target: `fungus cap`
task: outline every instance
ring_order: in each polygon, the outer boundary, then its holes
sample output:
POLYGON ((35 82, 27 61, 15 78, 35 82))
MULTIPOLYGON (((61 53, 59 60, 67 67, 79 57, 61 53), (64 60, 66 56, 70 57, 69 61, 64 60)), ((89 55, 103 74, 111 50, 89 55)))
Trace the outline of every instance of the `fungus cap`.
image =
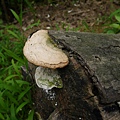
POLYGON ((23 49, 24 56, 26 57, 28 61, 38 66, 46 67, 55 69, 56 68, 61 68, 67 65, 69 61, 68 58, 64 52, 60 49, 55 46, 53 42, 51 42, 52 40, 49 36, 47 30, 40 30, 36 32, 27 40, 23 49))

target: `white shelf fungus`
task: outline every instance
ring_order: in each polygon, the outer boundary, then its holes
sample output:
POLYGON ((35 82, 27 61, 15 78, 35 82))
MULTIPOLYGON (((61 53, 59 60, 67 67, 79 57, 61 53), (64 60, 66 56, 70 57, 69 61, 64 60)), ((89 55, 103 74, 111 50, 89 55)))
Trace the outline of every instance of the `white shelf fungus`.
POLYGON ((27 40, 23 49, 24 56, 26 57, 28 61, 38 66, 41 66, 55 69, 56 68, 61 68, 67 65, 69 61, 68 62, 68 58, 62 50, 58 48, 51 42, 52 40, 49 36, 47 30, 40 30, 36 32, 27 40))
POLYGON ((35 65, 40 66, 42 67, 37 67, 35 73, 35 78, 37 86, 44 89, 52 89, 53 87, 62 88, 63 84, 62 85, 62 81, 59 75, 58 74, 57 70, 54 69, 58 68, 62 68, 68 64, 69 62, 68 58, 64 52, 60 49, 56 47, 56 46, 50 37, 49 38, 48 31, 46 30, 40 30, 36 32, 27 40, 23 49, 24 56, 26 57, 28 61, 34 64, 35 65))

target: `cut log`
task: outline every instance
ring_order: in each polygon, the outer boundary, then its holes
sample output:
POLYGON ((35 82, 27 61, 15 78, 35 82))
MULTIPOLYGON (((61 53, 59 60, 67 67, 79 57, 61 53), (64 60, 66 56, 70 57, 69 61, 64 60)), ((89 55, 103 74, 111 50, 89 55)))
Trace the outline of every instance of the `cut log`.
MULTIPOLYGON (((91 33, 69 32, 53 31, 49 31, 49 34, 59 47, 68 55, 70 63, 65 67, 58 70, 63 82, 63 88, 61 89, 54 88, 46 92, 44 89, 39 88, 35 85, 35 88, 33 92, 33 98, 35 105, 36 110, 41 116, 43 120, 100 120, 120 120, 120 114, 119 112, 120 108, 118 104, 117 104, 120 100, 120 35, 113 35, 99 34, 91 33)), ((27 74, 33 82, 35 84, 34 77, 36 66, 29 63, 29 69, 26 73, 24 69, 22 69, 25 77, 27 74)))
POLYGON ((89 74, 97 89, 98 87, 100 101, 103 103, 109 103, 117 101, 120 101, 120 35, 115 35, 95 34, 86 33, 72 32, 66 32, 68 33, 62 32, 50 32, 50 35, 52 35, 52 37, 60 42, 64 45, 67 45, 64 47, 70 49, 70 51, 74 51, 78 53, 81 57, 82 61, 82 66, 86 69, 89 74))

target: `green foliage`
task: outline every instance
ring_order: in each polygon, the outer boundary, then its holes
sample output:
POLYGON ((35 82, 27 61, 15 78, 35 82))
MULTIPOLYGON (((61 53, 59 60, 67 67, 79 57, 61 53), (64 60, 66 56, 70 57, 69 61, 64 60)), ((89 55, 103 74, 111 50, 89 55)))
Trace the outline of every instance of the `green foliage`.
POLYGON ((91 32, 95 32, 95 31, 91 29, 87 22, 84 20, 83 19, 82 23, 83 24, 76 27, 74 27, 70 24, 62 22, 60 24, 56 24, 56 26, 55 24, 56 30, 60 30, 71 31, 77 31, 75 32, 80 31, 89 32, 87 31, 91 32))
POLYGON ((40 24, 40 20, 38 20, 38 21, 28 26, 27 26, 26 30, 27 30, 39 25, 40 24))
POLYGON ((32 5, 33 3, 29 1, 31 0, 24 0, 26 1, 22 2, 24 1, 20 0, 19 2, 23 3, 21 4, 20 4, 19 8, 20 6, 20 11, 18 15, 17 12, 11 9, 10 10, 15 18, 18 22, 20 25, 21 26, 22 26, 22 22, 23 14, 23 7, 24 2, 26 3, 26 4, 32 13, 33 12, 35 15, 35 10, 34 10, 32 5))
POLYGON ((107 33, 111 33, 115 34, 120 33, 120 9, 116 10, 115 12, 111 13, 111 15, 109 17, 109 21, 111 21, 110 25, 108 25, 110 26, 105 29, 106 34, 107 33))
POLYGON ((34 2, 35 1, 29 0, 25 0, 25 2, 27 6, 30 10, 32 12, 35 14, 35 11, 33 6, 34 2))
MULTIPOLYGON (((3 29, 0 29, 0 120, 33 120, 34 115, 34 111, 32 108, 31 92, 30 91, 31 87, 29 82, 23 80, 23 76, 22 78, 20 67, 23 65, 27 65, 27 63, 26 59, 25 59, 22 51, 25 40, 25 38, 22 34, 16 27, 12 25, 7 25, 5 26, 1 24, 0 23, 0 27, 3 29)), ((13 12, 15 17, 19 20, 20 19, 19 16, 14 12, 13 12)), ((21 24, 21 20, 20 20, 20 24, 21 24)))
POLYGON ((15 18, 18 22, 20 25, 21 27, 22 25, 22 9, 21 7, 20 15, 18 15, 15 11, 11 9, 11 11, 15 18))

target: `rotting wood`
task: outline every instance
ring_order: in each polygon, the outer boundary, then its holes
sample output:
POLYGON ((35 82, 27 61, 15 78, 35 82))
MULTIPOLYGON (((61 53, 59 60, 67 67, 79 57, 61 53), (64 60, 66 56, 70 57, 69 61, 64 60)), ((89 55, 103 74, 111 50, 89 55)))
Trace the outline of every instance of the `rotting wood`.
POLYGON ((99 93, 98 97, 99 96, 102 103, 109 103, 117 101, 120 101, 120 35, 112 35, 88 33, 70 32, 53 32, 53 31, 48 33, 55 39, 59 41, 59 43, 64 44, 65 48, 67 48, 78 53, 81 56, 82 60, 81 64, 84 66, 90 75, 91 78, 97 88, 98 88, 99 93))
MULTIPOLYGON (((49 34, 58 45, 62 49, 65 51, 68 56, 70 61, 69 65, 64 68, 58 70, 59 73, 63 81, 64 86, 62 89, 58 89, 54 88, 47 93, 43 90, 35 86, 35 91, 33 91, 33 98, 35 102, 35 106, 36 110, 41 116, 44 120, 48 119, 49 120, 75 120, 79 119, 84 120, 120 120, 120 115, 119 111, 120 109, 117 104, 120 100, 120 43, 120 35, 113 35, 97 34, 91 33, 69 32, 53 31, 49 31, 49 34)), ((36 66, 29 64, 29 73, 31 73, 32 79, 34 84, 34 73, 36 66)))

